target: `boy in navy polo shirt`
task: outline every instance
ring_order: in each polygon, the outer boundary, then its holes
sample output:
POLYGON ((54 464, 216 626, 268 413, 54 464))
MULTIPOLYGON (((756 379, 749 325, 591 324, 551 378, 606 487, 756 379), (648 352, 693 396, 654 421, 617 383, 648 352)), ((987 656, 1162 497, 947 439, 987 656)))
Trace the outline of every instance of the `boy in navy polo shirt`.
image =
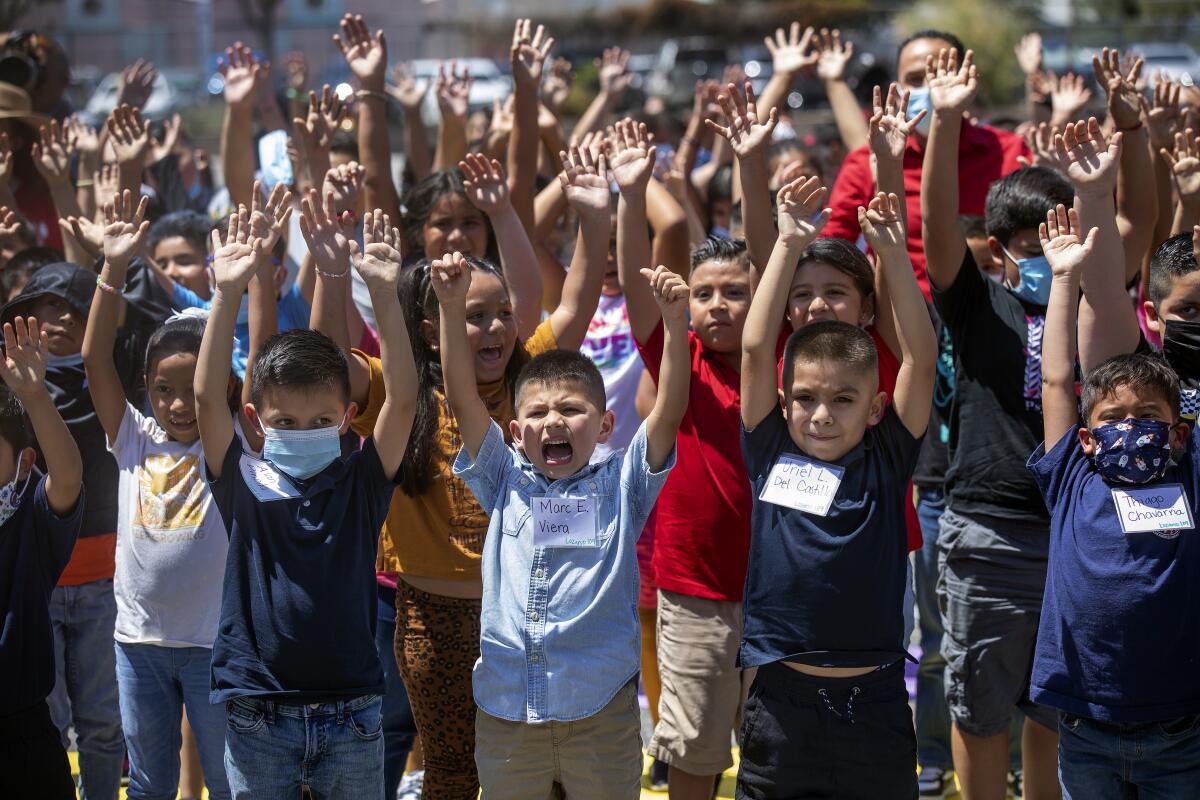
POLYGON ((743 452, 754 493, 750 558, 746 587, 740 667, 759 669, 744 710, 738 796, 748 798, 804 797, 875 798, 917 797, 916 746, 902 663, 906 654, 902 611, 907 560, 904 503, 929 417, 938 348, 933 328, 908 258, 900 197, 880 194, 858 216, 886 281, 902 357, 892 403, 878 389, 878 354, 869 332, 839 321, 812 323, 790 334, 780 383, 774 349, 795 267, 830 214, 828 208, 813 220, 826 190, 800 179, 779 190, 779 236, 753 299, 743 335, 741 406, 743 452))
POLYGON ((55 680, 53 637, 49 611, 50 595, 67 563, 79 531, 82 514, 82 464, 78 449, 46 388, 47 339, 34 318, 17 317, 3 326, 5 356, 0 358, 0 376, 8 388, 0 387, 0 797, 75 798, 75 790, 66 753, 46 701, 55 680), (35 453, 26 420, 26 413, 46 457, 47 475, 31 482, 35 453))
POLYGON ((1074 366, 1080 276, 1085 262, 1118 258, 1121 252, 1095 247, 1096 228, 1081 243, 1078 215, 1060 205, 1041 228, 1042 247, 1054 272, 1043 347, 1043 395, 1045 441, 1028 461, 1052 516, 1049 567, 1031 682, 1031 699, 1060 710, 1059 741, 1060 780, 1066 800, 1119 800, 1133 793, 1145 797, 1194 797, 1200 780, 1200 617, 1194 612, 1200 576, 1200 546, 1193 528, 1200 489, 1197 437, 1180 418, 1179 380, 1168 364, 1154 356, 1127 354, 1109 359, 1084 375, 1081 420, 1076 398, 1074 366))
MULTIPOLYGON (((310 330, 290 330, 270 337, 250 359, 251 402, 244 411, 264 433, 263 461, 245 451, 229 411, 230 361, 239 299, 254 274, 262 245, 243 209, 231 216, 225 245, 214 239, 216 292, 194 375, 198 421, 212 492, 230 536, 218 635, 213 650, 211 701, 226 704, 228 719, 225 761, 230 787, 235 798, 298 797, 305 783, 316 797, 383 798, 383 747, 380 697, 385 687, 375 645, 376 597, 374 567, 377 538, 390 502, 414 414, 416 377, 404 321, 394 288, 400 269, 399 235, 379 210, 364 219, 364 248, 354 263, 370 289, 379 326, 387 400, 363 449, 342 457, 341 439, 355 413, 345 356, 329 338, 310 330)), ((313 191, 302 203, 302 228, 309 246, 348 255, 348 232, 341 227, 329 201, 321 208, 313 191)), ((318 273, 318 280, 347 280, 350 264, 342 274, 318 273)))
POLYGON ((675 442, 688 400, 687 284, 664 266, 640 271, 649 280, 665 326, 664 356, 655 406, 626 449, 591 465, 594 447, 610 438, 614 423, 598 368, 583 354, 553 349, 536 357, 523 367, 514 385, 516 418, 509 428, 516 450, 510 449, 479 395, 467 338, 467 298, 473 267, 458 252, 432 264, 433 287, 441 307, 441 345, 447 394, 464 443, 454 467, 491 516, 482 557, 483 589, 480 656, 473 671, 473 689, 478 706, 475 755, 484 797, 493 800, 550 797, 557 782, 571 800, 639 798, 642 766, 636 686, 640 661, 636 541, 674 461, 675 442))

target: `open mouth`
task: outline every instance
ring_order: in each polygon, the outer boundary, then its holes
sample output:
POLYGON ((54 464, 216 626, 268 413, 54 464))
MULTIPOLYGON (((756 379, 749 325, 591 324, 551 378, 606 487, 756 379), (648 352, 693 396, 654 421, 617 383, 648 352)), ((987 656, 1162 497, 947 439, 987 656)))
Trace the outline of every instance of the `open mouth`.
POLYGON ((573 454, 573 449, 569 442, 564 438, 553 438, 545 441, 542 445, 542 453, 544 462, 548 466, 558 466, 567 464, 571 461, 573 454))
POLYGON ((490 345, 480 348, 477 354, 480 360, 488 364, 498 363, 502 356, 502 345, 490 345))
POLYGON ((194 426, 196 423, 196 419, 193 415, 192 417, 170 417, 168 420, 170 425, 176 428, 188 428, 194 426))

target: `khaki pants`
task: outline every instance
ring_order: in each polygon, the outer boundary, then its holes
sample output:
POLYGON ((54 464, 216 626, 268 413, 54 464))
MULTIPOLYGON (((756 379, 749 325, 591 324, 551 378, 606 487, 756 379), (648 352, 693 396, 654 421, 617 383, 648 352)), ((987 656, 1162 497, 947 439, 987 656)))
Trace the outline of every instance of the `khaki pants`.
POLYGON ((549 722, 537 724, 507 721, 478 710, 476 725, 476 763, 482 787, 482 800, 539 800, 555 797, 553 786, 558 782, 568 800, 635 800, 640 797, 642 764, 639 709, 636 683, 633 679, 603 709, 593 716, 570 722, 549 722))

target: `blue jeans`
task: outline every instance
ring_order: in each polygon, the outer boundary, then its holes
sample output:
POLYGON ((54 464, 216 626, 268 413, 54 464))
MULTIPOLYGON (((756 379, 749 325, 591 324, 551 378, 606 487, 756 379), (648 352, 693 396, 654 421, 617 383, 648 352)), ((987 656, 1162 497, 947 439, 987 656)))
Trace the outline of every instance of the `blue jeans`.
POLYGON ((225 718, 222 709, 209 703, 211 648, 172 648, 146 644, 126 644, 118 642, 115 647, 122 720, 129 752, 130 774, 128 797, 132 800, 175 800, 179 785, 182 708, 186 706, 189 722, 195 735, 209 797, 213 800, 228 800, 230 794, 224 771, 225 718))
POLYGON ((1064 800, 1122 800, 1133 795, 1142 800, 1164 800, 1195 796, 1200 785, 1200 715, 1153 723, 1134 725, 1102 724, 1062 713, 1059 728, 1059 774, 1064 800))
POLYGON ((294 705, 250 698, 237 698, 228 702, 225 756, 226 772, 234 800, 258 800, 262 798, 300 798, 302 785, 308 785, 312 800, 383 800, 383 756, 382 703, 379 695, 369 695, 333 703, 294 705))
POLYGON ((953 765, 950 744, 950 716, 944 693, 944 677, 945 661, 940 652, 941 639, 944 633, 936 592, 938 573, 938 552, 937 543, 940 517, 946 506, 941 489, 918 488, 917 512, 923 539, 922 549, 914 553, 914 569, 916 604, 919 616, 920 638, 922 653, 917 674, 915 721, 917 742, 918 762, 922 768, 951 769, 953 765))
POLYGON ((384 790, 386 798, 394 798, 400 781, 404 774, 407 757, 417 733, 408 697, 395 660, 395 590, 380 583, 378 587, 378 602, 376 636, 376 646, 383 670, 386 689, 382 703, 384 742, 384 790))
POLYGON ((50 607, 55 643, 56 682, 48 701, 52 719, 62 734, 64 746, 68 744, 67 729, 74 726, 79 754, 79 800, 117 800, 125 754, 117 687, 113 641, 116 617, 116 606, 112 578, 75 586, 60 586, 53 590, 50 607))

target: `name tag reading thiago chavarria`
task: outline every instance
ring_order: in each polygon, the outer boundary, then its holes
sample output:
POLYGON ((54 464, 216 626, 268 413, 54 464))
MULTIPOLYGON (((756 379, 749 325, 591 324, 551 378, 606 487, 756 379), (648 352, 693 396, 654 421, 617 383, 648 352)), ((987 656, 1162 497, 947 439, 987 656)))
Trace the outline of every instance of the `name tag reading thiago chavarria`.
POLYGON ((772 468, 767 482, 759 496, 759 500, 820 516, 826 516, 839 487, 844 472, 843 468, 793 455, 783 454, 772 468))
POLYGON ((1195 528, 1187 498, 1180 484, 1162 484, 1147 488, 1111 489, 1123 533, 1152 532, 1172 539, 1181 530, 1189 530, 1195 528))
POLYGON ((588 547, 593 548, 598 546, 596 507, 595 497, 570 497, 536 496, 532 499, 532 518, 534 529, 534 545, 541 547, 588 547))

